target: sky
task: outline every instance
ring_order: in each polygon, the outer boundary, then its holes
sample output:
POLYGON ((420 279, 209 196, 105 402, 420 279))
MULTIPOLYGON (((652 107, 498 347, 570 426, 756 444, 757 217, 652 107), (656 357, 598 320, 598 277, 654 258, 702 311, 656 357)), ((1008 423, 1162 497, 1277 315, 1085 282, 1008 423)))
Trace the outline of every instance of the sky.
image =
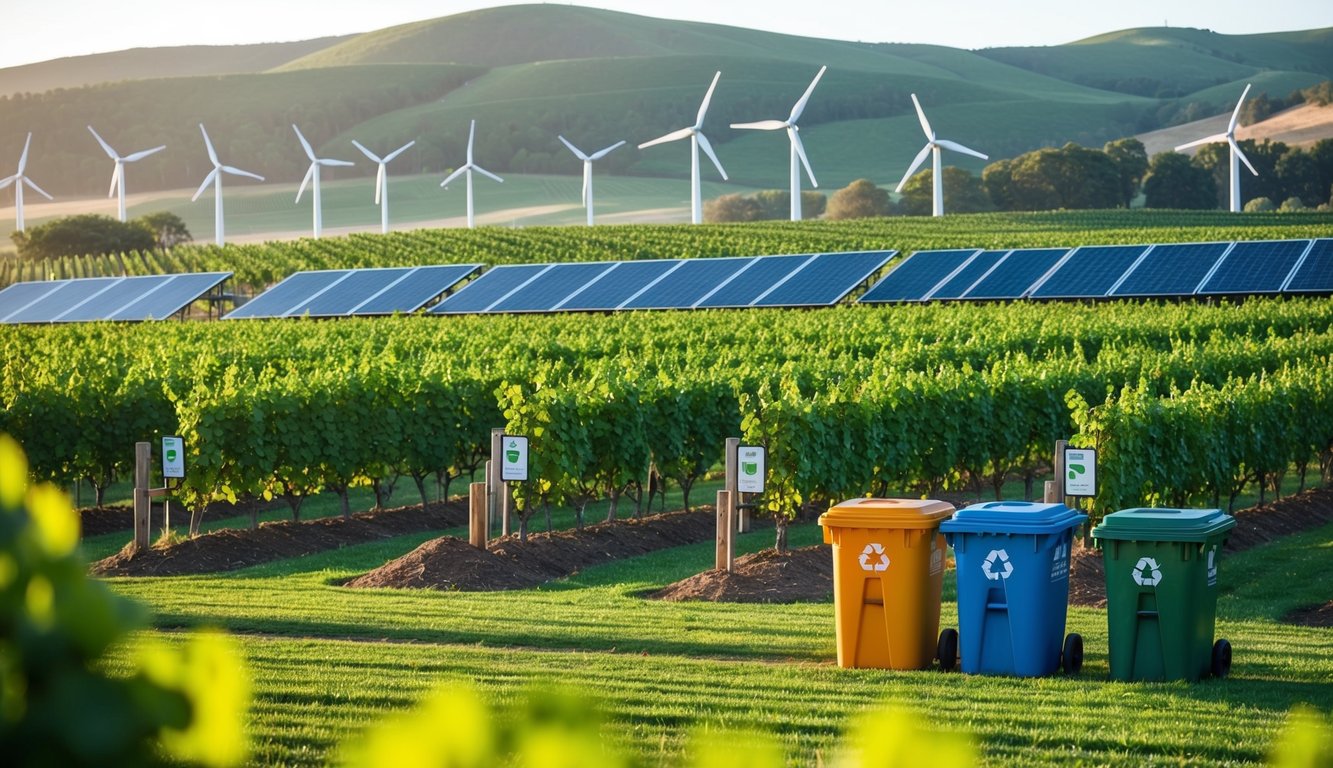
MULTIPOLYGON (((1120 0, 1098 3, 1058 0, 826 0, 813 3, 787 0, 672 0, 666 3, 637 0, 595 0, 579 4, 652 16, 717 23, 809 36, 858 41, 929 43, 969 49, 1022 45, 1056 45, 1119 29, 1146 26, 1198 27, 1233 34, 1333 27, 1333 3, 1328 0, 1267 0, 1259 5, 1250 0, 1120 0)), ((9 4, 0 28, 0 68, 71 56, 141 47, 276 42, 371 31, 394 25, 511 3, 493 0, 259 0, 212 0, 44 0, 9 4)))

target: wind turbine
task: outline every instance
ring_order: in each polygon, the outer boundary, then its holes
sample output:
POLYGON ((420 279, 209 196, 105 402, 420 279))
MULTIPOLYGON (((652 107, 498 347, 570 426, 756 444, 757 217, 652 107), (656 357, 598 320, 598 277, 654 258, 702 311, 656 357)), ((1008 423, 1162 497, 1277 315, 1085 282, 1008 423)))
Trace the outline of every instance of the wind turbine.
POLYGON ((475 120, 471 120, 465 165, 458 168, 439 184, 444 188, 452 181, 461 175, 466 175, 466 195, 467 225, 469 229, 475 227, 473 196, 472 171, 475 171, 490 178, 502 183, 504 179, 476 165, 473 160, 473 150, 475 134, 475 120))
POLYGON ((623 140, 596 152, 591 155, 587 155, 562 136, 558 135, 559 140, 579 159, 583 162, 583 182, 582 199, 587 211, 587 226, 594 226, 593 194, 592 185, 592 162, 601 159, 627 142, 623 140))
POLYGON ((381 232, 387 234, 389 230, 388 195, 386 165, 403 152, 415 144, 415 140, 411 141, 382 158, 377 156, 355 140, 351 141, 370 160, 378 164, 375 192, 375 203, 381 206, 381 232))
POLYGON ((334 159, 317 158, 311 146, 295 124, 291 124, 305 152, 312 162, 298 190, 295 202, 299 202, 307 185, 313 181, 313 237, 320 238, 322 231, 322 213, 320 177, 320 168, 324 166, 354 166, 353 162, 334 159))
POLYGON ((640 149, 689 137, 691 144, 692 223, 697 224, 702 223, 702 199, 699 163, 699 148, 703 149, 718 170, 723 180, 729 179, 707 138, 702 132, 702 127, 709 104, 721 74, 719 70, 715 75, 700 107, 694 125, 675 131, 653 140, 637 145, 640 149))
POLYGON ((24 231, 23 188, 25 184, 49 200, 53 200, 52 196, 47 193, 35 184, 31 179, 24 174, 32 135, 29 131, 15 174, 0 181, 0 191, 11 184, 15 184, 15 214, 16 230, 20 232, 24 231))
POLYGON ((1209 143, 1226 142, 1230 147, 1230 211, 1234 213, 1241 212, 1242 208, 1241 201, 1239 163, 1243 162, 1253 175, 1258 176, 1257 171, 1242 151, 1235 138, 1235 132, 1243 103, 1251 87, 1247 84, 1232 114, 1227 130, 1223 133, 1201 139, 1176 147, 1175 152, 1209 143))
POLYGON ((133 153, 122 158, 89 124, 88 129, 106 153, 114 162, 114 169, 108 196, 118 193, 118 217, 121 222, 126 222, 124 164, 137 161, 165 149, 165 145, 133 153))
POLYGON ((733 123, 730 127, 734 129, 746 129, 771 131, 785 129, 788 135, 790 146, 790 217, 792 221, 798 221, 802 219, 801 200, 800 165, 804 165, 805 171, 813 186, 817 189, 818 185, 799 137, 799 127, 796 122, 801 115, 814 89, 827 68, 823 65, 802 96, 793 107, 787 121, 770 120, 748 123, 733 123))
POLYGON ((910 95, 928 142, 919 153, 898 185, 895 191, 900 193, 907 181, 923 164, 928 154, 932 156, 933 206, 932 215, 938 217, 943 215, 943 188, 941 158, 941 149, 948 149, 982 159, 989 159, 986 155, 949 140, 939 139, 931 127, 923 111, 915 94, 910 95))
POLYGON ((192 198, 192 202, 196 201, 211 182, 214 188, 215 202, 215 244, 221 247, 224 243, 224 221, 222 187, 222 173, 248 177, 263 181, 265 177, 230 166, 226 166, 221 164, 202 122, 200 127, 209 157, 214 166, 192 198))

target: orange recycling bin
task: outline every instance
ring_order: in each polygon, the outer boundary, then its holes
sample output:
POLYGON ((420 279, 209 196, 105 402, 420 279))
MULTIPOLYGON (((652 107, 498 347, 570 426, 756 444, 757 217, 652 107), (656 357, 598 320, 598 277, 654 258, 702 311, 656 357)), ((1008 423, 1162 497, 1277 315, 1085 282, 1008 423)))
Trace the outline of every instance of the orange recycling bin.
POLYGON ((838 666, 849 668, 925 669, 938 657, 946 670, 952 668, 957 656, 957 632, 948 628, 938 638, 946 540, 938 529, 941 521, 952 516, 956 508, 943 501, 863 498, 840 503, 819 517, 826 543, 832 544, 838 666))

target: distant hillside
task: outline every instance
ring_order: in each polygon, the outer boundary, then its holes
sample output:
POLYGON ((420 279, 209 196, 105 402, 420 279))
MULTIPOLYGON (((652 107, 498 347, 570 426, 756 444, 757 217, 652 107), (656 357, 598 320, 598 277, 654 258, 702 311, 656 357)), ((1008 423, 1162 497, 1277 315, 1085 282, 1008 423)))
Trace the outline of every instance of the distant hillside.
POLYGON ((38 93, 58 88, 70 88, 99 83, 171 76, 221 75, 262 72, 348 39, 344 37, 327 37, 297 42, 226 46, 196 46, 145 48, 59 59, 22 66, 0 69, 0 96, 22 93, 38 93))

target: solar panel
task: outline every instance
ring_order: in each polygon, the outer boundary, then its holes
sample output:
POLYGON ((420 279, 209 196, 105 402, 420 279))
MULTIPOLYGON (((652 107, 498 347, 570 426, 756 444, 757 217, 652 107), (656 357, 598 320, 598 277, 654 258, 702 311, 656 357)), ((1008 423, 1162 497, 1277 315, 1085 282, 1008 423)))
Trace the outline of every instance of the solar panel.
POLYGON ((628 262, 621 262, 577 293, 565 300, 559 309, 574 311, 583 310, 614 310, 681 265, 682 260, 643 260, 628 262))
POLYGON ((378 315, 415 312, 481 268, 479 264, 439 265, 416 267, 400 279, 385 286, 381 291, 366 298, 351 309, 350 314, 359 315, 378 315))
POLYGON ((318 317, 348 315, 353 307, 402 279, 410 272, 410 268, 384 268, 380 269, 362 269, 347 272, 334 282, 321 289, 317 289, 311 296, 295 304, 282 315, 293 317, 309 316, 318 317))
POLYGON ((534 280, 496 302, 485 311, 492 312, 552 312, 573 294, 613 268, 614 264, 599 262, 557 264, 534 280))
POLYGON ((230 272, 214 273, 193 273, 170 275, 168 280, 126 304, 105 319, 126 321, 133 320, 143 321, 164 318, 172 316, 217 287, 231 276, 230 272))
POLYGON ((32 305, 36 304, 59 288, 66 281, 36 281, 11 284, 0 291, 0 321, 5 323, 16 322, 10 318, 32 305))
POLYGON ((39 300, 13 313, 5 319, 7 323, 47 323, 54 322, 56 318, 100 294, 121 278, 83 278, 61 281, 56 289, 39 300))
POLYGON ((959 299, 1001 260, 1010 251, 1006 250, 989 250, 977 252, 969 259, 948 279, 927 293, 924 299, 935 300, 959 299))
POLYGON ((1283 288, 1283 292, 1300 293, 1333 293, 1333 239, 1324 238, 1315 240, 1311 247, 1297 265, 1287 283, 1283 288))
POLYGON ((1017 299, 1025 297, 1030 289, 1052 269, 1068 252, 1068 248, 1044 248, 1040 249, 1019 249, 1011 251, 1003 257, 973 286, 961 297, 970 300, 990 300, 1017 299))
POLYGON ((171 276, 154 275, 119 278, 106 281, 102 290, 72 306, 67 307, 57 315, 47 319, 57 322, 91 321, 108 318, 138 299, 148 298, 171 281, 171 276))
POLYGON ((811 255, 758 256, 743 269, 736 273, 698 301, 694 306, 705 308, 747 307, 770 290, 791 277, 796 271, 815 258, 811 255))
POLYGON ((291 275, 267 291, 257 296, 228 314, 224 319, 235 319, 284 317, 292 310, 328 289, 348 274, 348 270, 331 270, 300 272, 291 275))
POLYGON ((1311 240, 1287 240, 1283 241, 1253 241, 1236 243, 1218 263, 1199 289, 1199 294, 1259 294, 1280 292, 1301 257, 1311 245, 1311 240))
POLYGON ((818 255, 791 274, 785 282, 772 288, 753 302, 751 306, 826 306, 838 302, 882 267, 897 252, 891 251, 831 253, 818 255))
POLYGON ((922 300, 936 287, 948 279, 974 255, 978 253, 978 249, 919 251, 908 257, 859 298, 859 302, 866 303, 922 300))
POLYGON ((148 320, 169 317, 214 288, 230 276, 229 272, 125 277, 105 277, 23 283, 11 286, 0 293, 0 323, 47 323, 110 320, 148 320))
POLYGON ((530 265, 505 265, 493 267, 470 282, 431 309, 431 313, 474 313, 487 311, 489 307, 555 266, 550 264, 530 265))
POLYGON ((713 258, 686 259, 622 305, 622 309, 686 309, 692 307, 721 284, 734 276, 754 261, 753 257, 713 258))
POLYGON ((1216 243, 1168 244, 1153 245, 1144 253, 1113 288, 1109 296, 1173 296, 1192 295, 1233 243, 1216 243))
POLYGON ((1119 279, 1149 247, 1145 245, 1111 245, 1107 246, 1080 246, 1070 253, 1049 277, 1030 293, 1032 298, 1093 298, 1106 296, 1119 279))

